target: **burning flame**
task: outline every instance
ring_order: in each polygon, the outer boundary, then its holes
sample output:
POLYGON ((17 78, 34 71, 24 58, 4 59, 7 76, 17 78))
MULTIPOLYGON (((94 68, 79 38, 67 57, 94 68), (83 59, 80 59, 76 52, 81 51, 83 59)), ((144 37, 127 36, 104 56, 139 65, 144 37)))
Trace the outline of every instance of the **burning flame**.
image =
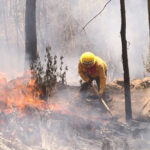
MULTIPOLYGON (((3 113, 7 114, 16 113, 19 117, 23 117, 27 115, 27 114, 32 115, 33 112, 38 112, 46 110, 46 111, 59 113, 63 115, 67 115, 75 117, 76 116, 81 118, 84 120, 89 120, 89 118, 90 113, 88 116, 84 114, 84 111, 88 113, 88 109, 83 111, 83 114, 82 112, 82 108, 80 111, 80 108, 76 107, 72 110, 70 104, 64 103, 63 100, 55 103, 51 103, 47 101, 43 100, 40 99, 41 92, 34 89, 36 88, 37 90, 37 86, 35 82, 35 79, 31 78, 31 72, 29 72, 25 74, 27 75, 21 76, 19 77, 10 81, 8 81, 5 74, 1 73, 0 74, 0 114, 3 113), (32 92, 35 91, 34 93, 32 92)), ((90 118, 92 120, 96 120, 98 119, 97 116, 93 116, 93 114, 90 118)))
POLYGON ((23 115, 25 110, 30 107, 31 108, 32 108, 35 110, 40 110, 51 109, 51 110, 55 107, 40 99, 40 91, 35 91, 37 92, 33 94, 33 90, 34 90, 36 86, 35 79, 31 79, 31 73, 27 73, 25 76, 19 77, 13 80, 9 81, 7 81, 7 78, 6 78, 4 73, 0 73, 0 113, 2 113, 3 112, 8 114, 13 112, 16 111, 23 115))

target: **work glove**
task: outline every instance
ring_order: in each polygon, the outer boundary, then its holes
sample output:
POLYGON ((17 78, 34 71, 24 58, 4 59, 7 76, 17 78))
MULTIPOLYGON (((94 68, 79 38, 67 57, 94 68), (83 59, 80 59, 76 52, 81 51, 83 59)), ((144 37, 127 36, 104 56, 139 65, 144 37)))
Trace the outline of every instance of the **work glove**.
POLYGON ((88 84, 91 85, 92 81, 92 80, 89 79, 88 84))
POLYGON ((82 84, 81 85, 80 93, 81 92, 88 90, 88 89, 91 85, 92 81, 90 80, 86 82, 82 84))

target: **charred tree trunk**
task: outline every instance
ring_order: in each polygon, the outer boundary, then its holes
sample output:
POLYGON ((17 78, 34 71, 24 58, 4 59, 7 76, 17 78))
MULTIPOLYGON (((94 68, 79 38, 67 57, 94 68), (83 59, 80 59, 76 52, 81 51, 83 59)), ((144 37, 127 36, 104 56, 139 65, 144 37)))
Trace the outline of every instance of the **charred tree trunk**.
POLYGON ((37 58, 37 43, 36 26, 36 0, 26 0, 26 4, 25 21, 25 69, 27 69, 29 65, 35 62, 37 58), (29 60, 29 64, 27 63, 29 60))
POLYGON ((130 84, 129 70, 128 63, 127 45, 126 34, 126 19, 125 4, 125 0, 120 0, 121 12, 121 33, 122 49, 122 59, 123 63, 124 77, 124 85, 125 101, 125 109, 126 117, 126 121, 128 121, 132 119, 132 115, 131 102, 130 84))

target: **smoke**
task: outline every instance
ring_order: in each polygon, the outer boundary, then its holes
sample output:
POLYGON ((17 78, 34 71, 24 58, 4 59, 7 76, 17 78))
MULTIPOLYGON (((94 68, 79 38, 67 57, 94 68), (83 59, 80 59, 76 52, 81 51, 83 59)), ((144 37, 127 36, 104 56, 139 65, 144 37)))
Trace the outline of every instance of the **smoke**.
MULTIPOLYGON (((70 84, 78 84, 78 79, 77 66, 79 59, 79 57, 83 51, 91 51, 105 60, 108 65, 108 81, 112 80, 116 78, 122 77, 123 72, 121 58, 121 50, 120 27, 120 6, 119 2, 115 0, 111 1, 109 5, 105 9, 100 16, 99 16, 89 24, 85 30, 81 32, 83 26, 98 12, 102 9, 107 1, 88 1, 83 0, 74 2, 61 1, 52 2, 47 2, 47 7, 49 4, 53 14, 47 20, 47 28, 53 30, 45 33, 50 36, 46 39, 47 43, 50 43, 52 47, 54 53, 58 55, 65 55, 65 61, 69 68, 67 79, 70 84)), ((138 77, 143 77, 144 67, 143 68, 142 56, 146 55, 148 44, 148 30, 147 11, 142 11, 147 9, 147 4, 143 1, 126 1, 127 11, 127 36, 128 46, 129 64, 131 79, 138 77), (138 9, 133 9, 136 7, 138 9)), ((51 10, 49 9, 47 13, 51 10)))
MULTIPOLYGON (((109 66, 108 71, 109 81, 119 77, 122 77, 121 51, 120 28, 120 8, 118 0, 112 0, 100 16, 99 16, 88 25, 85 31, 81 32, 82 27, 96 14, 101 10, 107 1, 105 0, 72 0, 68 1, 64 0, 58 0, 54 1, 46 0, 45 1, 37 0, 37 26, 38 50, 43 61, 44 61, 45 47, 49 44, 52 48, 52 54, 63 55, 65 63, 69 69, 67 76, 67 80, 69 84, 78 85, 79 78, 77 70, 77 66, 81 53, 85 51, 91 51, 105 60, 109 66)), ((130 147, 136 146, 136 150, 141 149, 137 146, 141 146, 141 138, 146 144, 142 146, 149 148, 149 139, 145 140, 148 135, 144 133, 133 136, 135 132, 137 134, 136 130, 131 129, 127 126, 117 122, 117 127, 114 122, 110 122, 107 119, 108 116, 102 116, 99 108, 99 104, 95 102, 83 102, 82 100, 78 100, 75 94, 79 92, 63 90, 58 93, 53 99, 49 99, 54 103, 60 103, 61 109, 55 113, 38 112, 32 116, 28 115, 27 118, 16 118, 15 113, 7 116, 0 115, 0 119, 4 118, 6 121, 3 131, 4 136, 8 136, 10 131, 12 133, 13 137, 21 139, 26 145, 34 145, 47 149, 99 149, 108 145, 102 143, 110 143, 114 149, 120 148, 124 145, 128 145, 128 141, 133 142, 130 147), (138 140, 135 138, 140 137, 138 140), (143 136, 146 138, 143 140, 143 136)), ((13 0, 0 0, 0 21, 0 72, 6 72, 10 79, 14 78, 18 73, 23 71, 24 67, 24 23, 25 1, 13 0)), ((148 28, 147 5, 147 1, 135 0, 126 1, 127 19, 127 34, 129 58, 129 63, 131 78, 139 77, 143 76, 142 54, 145 56, 148 45, 148 28)), ((144 129, 147 124, 142 126, 144 129)))
POLYGON ((14 1, 16 0, 8 1, 0 0, 1 5, 0 8, 1 15, 0 16, 0 21, 1 19, 0 26, 0 44, 1 42, 0 49, 0 72, 5 72, 10 79, 11 79, 17 76, 19 74, 17 73, 23 72, 24 66, 24 22, 24 5, 23 7, 24 2, 14 1))
MULTIPOLYGON (((94 48, 94 52, 98 55, 105 59, 108 64, 109 61, 108 56, 110 56, 110 59, 113 64, 118 64, 114 67, 118 67, 116 72, 115 77, 122 76, 121 52, 120 26, 120 5, 118 1, 114 0, 106 7, 102 14, 89 25, 86 30, 89 35, 90 35, 91 39, 90 39, 95 47, 94 48)), ((145 56, 148 46, 148 25, 147 6, 147 2, 145 1, 137 1, 131 0, 133 1, 126 1, 126 5, 127 27, 127 35, 128 47, 129 65, 131 78, 142 77, 144 69, 143 70, 142 55, 145 56)), ((103 7, 106 2, 102 1, 97 7, 99 7, 92 10, 96 12, 101 9, 100 6, 103 7)), ((93 14, 89 17, 92 18, 93 14)))
MULTIPOLYGON (((77 66, 79 57, 83 51, 91 51, 105 60, 108 65, 108 79, 112 80, 116 78, 121 77, 123 72, 121 60, 121 50, 120 27, 120 5, 118 0, 112 0, 102 13, 102 14, 95 19, 86 27, 85 31, 81 31, 83 26, 105 6, 106 0, 98 1, 100 0, 86 0, 68 1, 64 0, 50 1, 43 1, 37 0, 37 26, 38 50, 43 62, 45 51, 44 50, 47 45, 51 45, 53 54, 64 55, 65 61, 69 68, 67 79, 69 84, 78 84, 78 79, 77 66)), ((24 59, 24 23, 25 5, 25 1, 21 2, 17 0, 7 1, 1 0, 2 4, 0 8, 1 13, 0 17, 1 21, 0 26, 0 39, 1 43, 0 50, 0 70, 9 74, 11 79, 13 73, 23 71, 24 59)), ((142 55, 145 57, 148 46, 148 26, 147 5, 147 1, 135 0, 130 1, 126 1, 127 30, 128 52, 129 60, 129 64, 131 79, 138 77, 143 77, 144 67, 143 68, 142 55)))
POLYGON ((127 3, 127 21, 128 19, 127 26, 127 36, 129 43, 130 41, 129 52, 129 60, 131 76, 133 78, 138 77, 142 77, 144 71, 143 67, 143 63, 142 56, 145 56, 147 52, 148 48, 149 33, 148 28, 148 20, 147 11, 142 11, 142 9, 145 10, 147 10, 147 2, 145 1, 136 1, 136 3, 133 1, 131 1, 127 3), (132 9, 135 8, 137 9, 132 9))
POLYGON ((14 144, 14 148, 20 141, 20 149, 27 149, 25 146, 29 147, 33 149, 44 149, 48 150, 55 149, 61 150, 62 149, 66 149, 71 150, 78 149, 89 150, 87 149, 102 150, 110 150, 117 149, 115 150, 126 149, 130 150, 134 149, 139 150, 143 149, 147 150, 150 148, 149 139, 150 128, 149 127, 149 123, 142 123, 138 124, 138 122, 130 126, 126 124, 121 123, 110 119, 108 114, 102 112, 100 105, 98 102, 92 100, 90 101, 86 99, 80 99, 77 94, 79 89, 73 87, 68 89, 64 89, 59 92, 53 97, 51 97, 50 102, 53 104, 57 103, 58 107, 52 110, 39 111, 31 107, 26 107, 26 116, 18 117, 17 112, 13 111, 15 112, 6 115, 1 113, 0 116, 1 125, 0 138, 0 142, 5 138, 13 142, 16 138, 16 144, 14 144))

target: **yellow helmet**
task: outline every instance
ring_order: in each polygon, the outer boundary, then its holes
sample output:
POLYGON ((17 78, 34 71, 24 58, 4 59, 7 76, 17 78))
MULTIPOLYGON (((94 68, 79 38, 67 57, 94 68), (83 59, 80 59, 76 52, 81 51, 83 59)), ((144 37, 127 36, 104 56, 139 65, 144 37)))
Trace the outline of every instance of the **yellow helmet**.
POLYGON ((86 52, 82 54, 80 58, 80 61, 83 65, 88 66, 93 66, 94 65, 96 61, 95 56, 93 53, 89 52, 86 52))

